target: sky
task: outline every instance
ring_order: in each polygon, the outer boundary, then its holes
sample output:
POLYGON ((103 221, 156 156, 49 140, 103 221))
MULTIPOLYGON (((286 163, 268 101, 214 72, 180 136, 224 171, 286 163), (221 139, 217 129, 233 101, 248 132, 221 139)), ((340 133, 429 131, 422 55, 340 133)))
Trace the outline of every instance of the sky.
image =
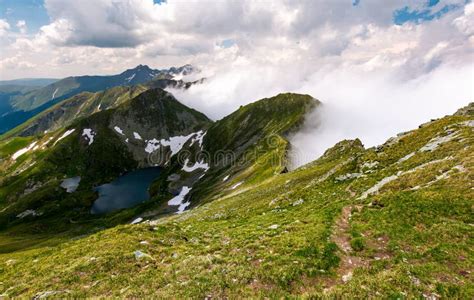
POLYGON ((474 99, 474 2, 463 0, 325 0, 226 1, 80 0, 0 0, 0 80, 30 77, 49 77, 60 78, 73 75, 115 74, 139 64, 146 64, 154 68, 162 68, 190 63, 203 71, 195 76, 209 78, 204 84, 185 91, 173 91, 181 102, 201 110, 214 119, 219 119, 244 104, 285 91, 309 94, 325 103, 324 114, 318 113, 307 121, 307 135, 293 136, 293 143, 311 155, 301 161, 308 161, 340 139, 358 137, 368 146, 382 142, 392 134, 415 127, 421 122, 453 112, 474 99), (327 126, 317 125, 323 120, 327 126))

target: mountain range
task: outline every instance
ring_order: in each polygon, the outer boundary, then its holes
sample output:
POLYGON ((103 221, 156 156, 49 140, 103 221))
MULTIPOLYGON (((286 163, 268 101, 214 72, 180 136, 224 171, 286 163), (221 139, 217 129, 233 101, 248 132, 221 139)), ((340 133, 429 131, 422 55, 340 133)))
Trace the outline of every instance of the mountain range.
POLYGON ((173 67, 169 69, 160 70, 151 68, 145 65, 139 65, 136 67, 125 71, 117 75, 103 76, 79 76, 69 77, 56 81, 44 86, 31 86, 26 79, 27 84, 20 84, 26 81, 17 80, 15 85, 8 84, 4 86, 0 85, 0 133, 3 133, 22 123, 28 119, 56 104, 66 99, 83 92, 96 92, 119 86, 131 86, 148 82, 155 80, 171 80, 175 79, 179 80, 184 76, 196 71, 191 65, 185 65, 179 68, 173 67))
MULTIPOLYGON (((220 120, 212 121, 204 114, 183 104, 164 88, 171 86, 190 88, 199 83, 182 82, 180 76, 194 71, 190 66, 159 71, 140 66, 107 80, 99 91, 101 79, 89 84, 82 76, 80 87, 70 88, 70 97, 59 100, 0 137, 0 296, 5 297, 59 297, 256 298, 402 298, 473 298, 474 294, 472 275, 474 172, 474 103, 454 114, 422 124, 416 129, 399 134, 378 147, 366 148, 359 139, 340 141, 312 163, 294 169, 289 158, 292 148, 290 137, 304 127, 307 116, 326 105, 309 94, 283 93, 245 105, 220 120), (127 180, 139 186, 153 176, 145 186, 146 199, 126 205, 106 196, 116 190, 116 198, 139 195, 135 187, 119 188, 127 180), (107 208, 97 209, 100 200, 107 208)), ((17 103, 31 108, 42 103, 25 100, 17 103)))

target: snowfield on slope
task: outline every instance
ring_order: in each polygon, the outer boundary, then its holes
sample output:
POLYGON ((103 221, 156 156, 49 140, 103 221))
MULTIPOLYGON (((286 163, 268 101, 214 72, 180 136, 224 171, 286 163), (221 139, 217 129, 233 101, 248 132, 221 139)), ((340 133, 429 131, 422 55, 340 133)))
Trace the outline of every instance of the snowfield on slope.
POLYGON ((183 212, 186 208, 186 207, 190 205, 190 202, 184 202, 184 199, 187 194, 193 189, 186 186, 183 186, 179 194, 168 201, 168 205, 173 206, 178 206, 178 210, 177 213, 179 214, 183 212))
POLYGON ((69 130, 68 130, 65 132, 64 133, 62 136, 57 139, 53 145, 53 146, 57 144, 57 143, 71 134, 75 131, 75 129, 71 129, 69 130))
POLYGON ((12 159, 15 160, 19 157, 31 150, 35 148, 37 143, 37 140, 26 147, 21 149, 17 151, 12 155, 12 159))
POLYGON ((190 172, 192 172, 198 169, 203 169, 206 171, 208 171, 210 167, 209 167, 208 163, 203 162, 205 161, 195 162, 195 164, 191 166, 188 166, 189 160, 190 159, 186 159, 183 165, 182 170, 189 173, 190 172))
POLYGON ((145 152, 150 153, 151 153, 157 150, 162 146, 169 146, 171 151, 171 156, 172 156, 178 153, 182 148, 187 141, 193 136, 197 134, 198 133, 192 133, 186 136, 179 136, 169 137, 168 139, 164 139, 158 140, 155 138, 151 140, 146 141, 147 143, 146 147, 145 148, 145 152))
POLYGON ((117 126, 114 126, 114 130, 121 135, 125 135, 124 134, 121 128, 117 126))
POLYGON ((94 138, 96 134, 91 128, 84 128, 83 131, 82 136, 84 136, 86 140, 87 142, 88 140, 88 145, 91 145, 93 143, 94 139, 94 138))

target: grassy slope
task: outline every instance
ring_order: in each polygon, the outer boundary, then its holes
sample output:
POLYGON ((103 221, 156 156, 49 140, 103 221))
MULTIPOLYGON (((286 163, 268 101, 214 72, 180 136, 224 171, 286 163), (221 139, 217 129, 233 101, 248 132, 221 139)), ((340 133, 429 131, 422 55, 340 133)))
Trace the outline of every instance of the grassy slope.
POLYGON ((200 184, 196 186, 194 193, 196 198, 208 198, 212 195, 217 197, 229 192, 229 188, 240 182, 244 186, 259 183, 283 171, 288 164, 287 159, 287 154, 289 143, 285 136, 291 131, 296 130, 303 123, 306 113, 321 103, 308 95, 285 93, 270 98, 266 98, 242 107, 235 112, 213 124, 208 130, 203 142, 204 148, 209 155, 211 168, 200 184), (231 159, 218 159, 227 153, 232 153, 231 159), (222 182, 225 176, 229 176, 228 181, 222 182))
POLYGON ((387 143, 381 147, 364 150, 358 141, 346 141, 329 150, 322 158, 307 166, 248 188, 237 189, 231 194, 182 214, 139 225, 123 225, 75 240, 65 238, 57 247, 47 245, 0 255, 0 293, 10 296, 31 296, 51 290, 58 296, 109 296, 132 297, 150 296, 171 298, 182 297, 279 297, 293 295, 363 298, 372 297, 392 298, 440 296, 469 299, 474 297, 474 286, 470 272, 473 268, 473 166, 473 128, 462 123, 474 117, 454 116, 436 121, 387 143), (432 151, 416 152, 433 138, 450 131, 458 132, 459 136, 432 151), (398 172, 400 177, 382 187, 379 194, 363 199, 358 197, 380 180, 398 172), (349 270, 342 267, 348 255, 361 263, 360 267, 352 267, 353 279, 344 284, 340 278, 349 270), (348 237, 355 251, 339 249, 338 239, 344 236, 348 237), (336 176, 363 171, 363 177, 341 181, 335 180, 336 176), (347 208, 352 208, 347 227, 339 226, 347 208), (134 254, 137 249, 148 255, 137 259, 134 254), (413 152, 413 156, 403 162, 398 160, 413 152), (378 165, 367 166, 376 160, 378 165))

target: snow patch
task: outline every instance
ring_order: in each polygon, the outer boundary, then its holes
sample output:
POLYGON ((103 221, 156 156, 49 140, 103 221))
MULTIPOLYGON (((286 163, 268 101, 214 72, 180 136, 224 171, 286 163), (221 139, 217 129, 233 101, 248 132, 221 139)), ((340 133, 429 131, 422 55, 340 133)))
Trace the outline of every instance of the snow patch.
POLYGON ((237 183, 231 187, 232 190, 237 188, 238 187, 244 183, 242 182, 238 182, 240 183, 237 183))
POLYGON ((34 210, 28 209, 21 213, 16 216, 18 218, 22 219, 28 216, 34 216, 32 217, 39 216, 41 215, 41 213, 38 213, 34 210))
POLYGON ((128 83, 129 82, 137 75, 135 73, 133 74, 129 77, 125 79, 128 83))
POLYGON ((35 148, 37 143, 36 141, 35 141, 28 146, 17 151, 12 155, 12 159, 15 160, 22 155, 35 148))
POLYGON ((139 133, 135 132, 133 132, 134 138, 138 140, 142 140, 142 138, 139 133))
POLYGON ((172 152, 171 156, 172 156, 179 152, 190 137, 191 137, 196 133, 192 133, 186 136, 180 136, 170 137, 169 140, 162 139, 160 142, 162 146, 170 146, 171 152, 172 152))
POLYGON ((179 194, 170 200, 168 201, 168 205, 173 206, 179 206, 178 209, 178 214, 184 212, 185 208, 190 205, 190 202, 184 202, 184 199, 186 195, 190 192, 192 188, 186 187, 188 186, 183 186, 179 194))
POLYGON ((88 145, 91 145, 93 143, 94 139, 94 138, 96 134, 91 128, 84 128, 86 129, 83 129, 82 137, 83 135, 88 142, 89 142, 88 145))
POLYGON ((131 224, 137 224, 143 221, 143 218, 139 217, 137 218, 130 223, 131 224))
POLYGON ((145 152, 150 153, 151 153, 159 149, 160 147, 160 141, 157 140, 157 139, 154 139, 147 141, 147 144, 145 148, 145 152))
POLYGON ((198 142, 200 147, 202 148, 203 139, 204 137, 207 133, 207 132, 208 131, 204 132, 201 130, 197 132, 195 137, 192 138, 190 146, 194 146, 193 145, 196 141, 198 142))
POLYGON ((222 181, 224 182, 228 180, 230 176, 231 175, 228 175, 224 177, 222 181))
POLYGON ((179 152, 187 141, 194 135, 197 133, 192 133, 186 136, 177 136, 171 137, 168 139, 162 139, 160 140, 154 139, 147 141, 147 145, 145 148, 145 152, 150 153, 154 152, 155 150, 159 149, 160 146, 169 146, 171 151, 171 156, 172 156, 179 152))
POLYGON ((57 139, 53 145, 53 146, 55 145, 61 140, 65 138, 71 134, 76 130, 74 129, 69 129, 71 130, 67 130, 65 133, 64 131, 64 134, 57 139))
POLYGON ((115 126, 114 129, 116 132, 122 135, 124 135, 124 134, 121 128, 117 126, 115 126))
POLYGON ((59 89, 60 88, 56 88, 56 89, 53 93, 51 99, 51 100, 54 99, 59 89))
POLYGON ((189 167, 188 165, 189 159, 186 159, 182 168, 183 171, 188 172, 192 172, 196 170, 197 169, 203 169, 206 171, 210 170, 209 169, 209 165, 203 161, 199 162, 195 162, 195 163, 193 166, 189 167))
POLYGON ((53 137, 49 137, 48 140, 41 145, 41 148, 44 149, 49 142, 53 139, 53 137))
POLYGON ((68 178, 64 179, 60 185, 62 188, 66 189, 67 194, 68 193, 72 193, 75 192, 78 187, 81 180, 81 177, 79 176, 75 176, 77 177, 68 178))

